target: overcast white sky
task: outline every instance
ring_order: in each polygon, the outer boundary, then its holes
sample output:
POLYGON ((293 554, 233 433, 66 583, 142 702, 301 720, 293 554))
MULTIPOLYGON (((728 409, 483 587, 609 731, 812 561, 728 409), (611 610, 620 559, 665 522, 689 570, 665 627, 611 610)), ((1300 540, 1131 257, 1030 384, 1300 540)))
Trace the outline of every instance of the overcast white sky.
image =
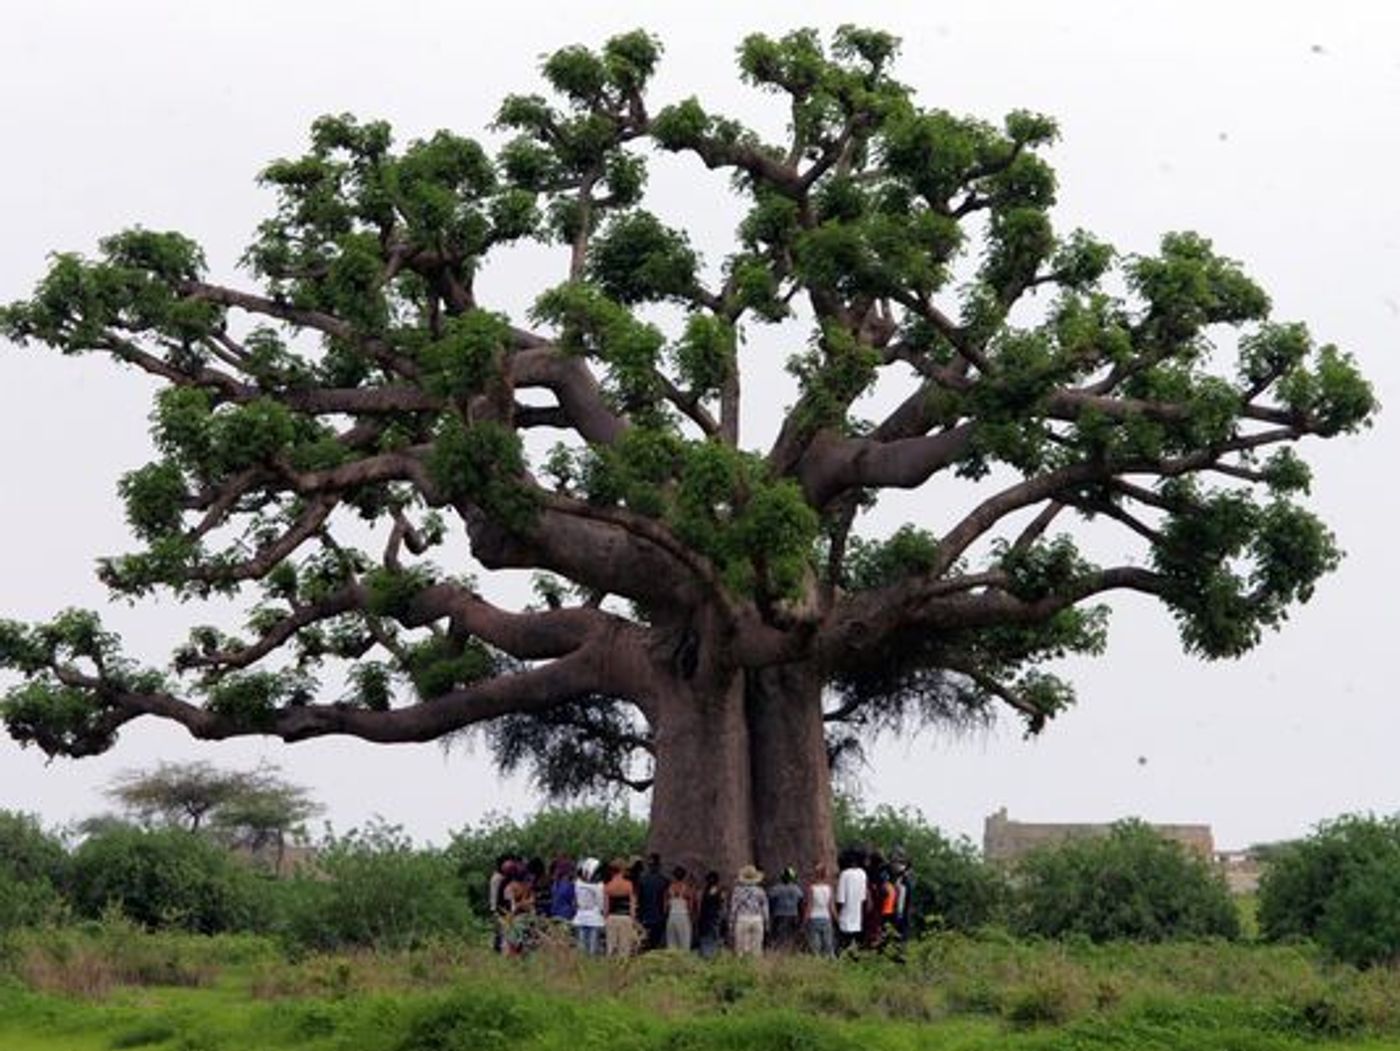
MULTIPOLYGON (((659 101, 691 95, 760 125, 779 120, 767 100, 737 85, 732 50, 745 32, 857 21, 904 37, 899 74, 928 104, 991 119, 1020 106, 1059 118, 1060 228, 1087 227, 1127 251, 1150 251, 1163 230, 1199 229, 1271 291, 1278 318, 1307 320, 1316 335, 1356 354, 1385 402, 1395 402, 1400 311, 1400 129, 1400 6, 1384 3, 900 3, 629 3, 265 2, 41 2, 8 4, 0 47, 1 301, 27 295, 50 250, 91 250, 99 236, 133 224, 183 231, 204 243, 216 276, 233 280, 236 260, 270 202, 251 177, 270 158, 299 152, 313 117, 341 110, 392 121, 402 141, 443 128, 480 135, 505 92, 536 89, 536 59, 550 49, 642 25, 662 36, 668 52, 653 96, 659 101)), ((1348 559, 1281 633, 1239 662, 1205 665, 1181 655, 1169 617, 1142 600, 1119 603, 1106 658, 1068 665, 1081 701, 1036 741, 1022 741, 1013 723, 972 739, 936 735, 881 746, 864 778, 867 801, 914 805, 945 829, 980 839, 982 817, 1002 805, 1023 820, 1097 820, 1124 816, 1211 823, 1223 847, 1296 835, 1318 820, 1349 810, 1400 809, 1400 716, 1391 682, 1397 648, 1394 466, 1400 447, 1393 418, 1366 434, 1305 449, 1318 471, 1313 501, 1337 533, 1348 559)), ((67 605, 101 606, 92 560, 130 546, 113 488, 120 473, 147 460, 148 385, 97 360, 69 361, 0 344, 0 617, 42 618, 67 605)), ((99 790, 117 771, 166 759, 202 757, 244 767, 266 757, 313 790, 340 829, 378 813, 431 841, 491 810, 526 811, 533 801, 525 785, 499 782, 483 754, 344 742, 197 744, 172 728, 134 724, 106 757, 45 765, 42 755, 0 741, 0 803, 61 823, 105 808, 99 790)), ((653 205, 718 258, 732 223, 713 177, 662 165, 653 205)), ((168 604, 105 613, 135 651, 157 661, 181 635, 186 611, 168 604)), ((486 278, 502 309, 518 310, 562 265, 549 255, 522 253, 486 278)), ((749 407, 755 442, 783 403, 749 407)), ((941 511, 909 500, 897 508, 908 518, 941 511)))

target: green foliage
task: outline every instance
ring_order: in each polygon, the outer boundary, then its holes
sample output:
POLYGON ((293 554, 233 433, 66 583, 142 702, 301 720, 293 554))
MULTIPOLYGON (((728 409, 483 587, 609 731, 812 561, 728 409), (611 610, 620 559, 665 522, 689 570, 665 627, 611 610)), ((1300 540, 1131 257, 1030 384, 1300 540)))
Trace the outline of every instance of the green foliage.
POLYGON ((467 686, 492 676, 497 670, 496 658, 486 646, 477 639, 455 640, 448 638, 431 637, 412 646, 405 657, 406 671, 420 697, 426 700, 441 696, 459 687, 467 686))
POLYGON ((559 326, 559 345, 565 350, 597 360, 606 370, 608 394, 618 407, 629 411, 643 424, 662 424, 657 408, 662 389, 657 366, 666 339, 656 327, 641 321, 597 286, 588 283, 571 282, 545 292, 536 302, 532 312, 533 318, 559 326))
POLYGON ((151 822, 192 832, 197 831, 206 817, 251 789, 255 775, 219 769, 207 762, 195 761, 182 763, 160 762, 153 769, 124 771, 116 777, 106 791, 107 795, 143 822, 151 822))
POLYGON ((1360 374, 1351 355, 1344 354, 1332 345, 1325 345, 1316 352, 1313 369, 1300 366, 1287 373, 1278 385, 1279 396, 1294 412, 1314 420, 1320 435, 1329 436, 1341 433, 1352 433, 1368 425, 1378 406, 1372 387, 1360 374))
POLYGON ((115 742, 114 731, 104 718, 104 712, 97 700, 86 691, 57 684, 46 677, 39 677, 7 689, 0 701, 0 713, 10 737, 22 745, 37 744, 47 755, 75 755, 96 754, 106 750, 115 742))
POLYGON ((180 286, 199 279, 205 266, 202 249, 179 233, 148 231, 136 228, 102 240, 99 259, 91 262, 76 254, 56 254, 47 273, 41 280, 32 299, 0 309, 0 334, 19 343, 35 340, 53 345, 68 354, 107 348, 120 360, 133 349, 125 334, 149 333, 173 340, 172 363, 185 372, 198 366, 200 359, 192 344, 222 322, 222 310, 206 302, 181 297, 180 286))
POLYGON ((684 297, 693 290, 698 261, 684 234, 667 228, 651 213, 635 211, 612 219, 592 242, 589 257, 589 276, 606 294, 619 303, 632 304, 674 297, 684 297))
POLYGON ((683 464, 676 490, 672 521, 679 536, 721 566, 731 587, 741 593, 754 591, 786 599, 797 595, 808 571, 820 521, 791 479, 773 479, 760 458, 717 443, 689 443, 684 447, 683 464))
POLYGON ((731 323, 708 314, 694 313, 688 317, 684 332, 671 353, 677 373, 688 390, 700 396, 716 393, 737 368, 735 328, 731 323))
POLYGON ((1349 814, 1318 826, 1308 838, 1283 846, 1269 860, 1260 883, 1258 918, 1261 936, 1269 940, 1317 939, 1332 956, 1362 966, 1389 963, 1400 957, 1400 915, 1396 909, 1396 892, 1400 885, 1400 819, 1349 814))
MULTIPOLYGON (((221 770, 205 762, 161 763, 150 769, 123 772, 111 784, 106 793, 145 826, 211 833, 219 843, 248 849, 258 861, 257 853, 269 847, 283 848, 288 838, 301 834, 304 822, 322 808, 311 799, 307 790, 283 779, 274 767, 261 766, 253 771, 221 770)), ((87 829, 91 833, 103 830, 99 827, 87 829)))
POLYGON ((20 879, 4 868, 0 868, 0 938, 22 928, 42 926, 63 916, 63 901, 54 884, 46 879, 20 879))
POLYGON ((1018 597, 1031 601, 1062 592, 1070 585, 1083 579, 1094 571, 1094 567, 1084 560, 1070 535, 1062 534, 1047 542, 1042 540, 1023 548, 1007 544, 1000 545, 996 553, 1000 567, 1007 575, 1009 590, 1018 597))
POLYGON ((405 949, 441 938, 460 938, 472 929, 467 903, 448 853, 414 846, 399 827, 378 822, 338 837, 328 837, 317 845, 314 871, 301 871, 277 887, 280 914, 277 933, 298 950, 326 951, 356 947, 384 950, 405 949))
POLYGON ((169 461, 158 461, 123 476, 117 488, 125 503, 127 520, 135 535, 148 540, 175 531, 181 524, 186 489, 182 472, 179 466, 169 461))
MULTIPOLYGON (((303 154, 270 162, 259 177, 276 201, 244 259, 261 287, 248 293, 205 285, 202 249, 182 234, 133 229, 102 240, 95 255, 56 254, 29 298, 0 309, 0 335, 71 354, 98 350, 161 381, 150 418, 155 460, 124 475, 118 489, 140 550, 100 560, 99 577, 121 597, 235 598, 247 582, 262 590, 243 639, 206 631, 174 655, 178 685, 130 663, 94 620, 71 614, 36 629, 0 624, 0 665, 26 681, 5 691, 0 713, 14 738, 68 756, 103 752, 136 707, 119 703, 124 693, 195 694, 234 733, 270 733, 288 708, 311 703, 329 658, 355 662, 342 703, 386 712, 399 675, 429 699, 514 668, 485 644, 408 617, 435 570, 383 568, 442 540, 442 524, 404 525, 422 501, 455 512, 492 566, 561 569, 542 505, 594 520, 625 544, 660 543, 696 576, 781 632, 794 619, 840 618, 850 594, 917 580, 942 591, 846 654, 821 652, 850 721, 833 747, 921 720, 979 721, 1003 701, 1035 732, 1073 700, 1069 684, 1042 668, 1049 659, 1102 651, 1106 612, 1088 597, 1126 578, 1102 575, 1068 538, 1014 542, 1009 513, 1065 512, 1130 530, 1148 549, 1131 584, 1169 606, 1188 651, 1211 658, 1242 655, 1304 601, 1340 557, 1330 531, 1298 502, 1311 480, 1292 444, 1368 427, 1378 400, 1351 358, 1296 324, 1271 320, 1265 292, 1198 233, 1169 233, 1155 253, 1121 256, 1086 232, 1055 230, 1056 174, 1043 155, 1059 134, 1052 118, 1018 109, 996 123, 924 108, 890 72, 900 41, 885 32, 848 26, 746 36, 737 52, 740 79, 776 99, 789 124, 776 142, 692 98, 661 106, 646 96, 662 47, 641 30, 542 57, 543 93, 507 96, 498 110, 499 150, 446 130, 397 147, 387 123, 338 114, 316 119, 303 154), (691 237, 645 207, 649 150, 681 151, 727 180, 743 211, 732 250, 704 269, 691 237), (769 456, 733 445, 740 347, 756 325, 792 319, 799 310, 813 318, 788 365, 800 389, 769 456), (1041 486, 1038 501, 976 502, 945 553, 935 535, 910 524, 883 542, 846 537, 883 489, 938 481, 1041 486), (521 238, 568 246, 570 280, 536 297, 529 334, 489 308, 477 278, 496 249, 521 238), (399 531, 383 559, 344 544, 344 511, 399 531), (966 628, 949 606, 996 592, 1015 610, 998 623, 966 628), (522 436, 528 427, 559 427, 573 435, 536 465, 522 436), (229 654, 276 638, 284 656, 247 668, 229 654), (895 392, 888 379, 910 387, 894 412, 877 424, 857 415, 895 392), (1217 491, 1197 480, 1209 471, 1234 479, 1217 491), (301 625, 324 602, 337 612, 301 625)), ((542 782, 581 790, 597 770, 624 774, 632 724, 607 700, 582 745, 566 739, 583 699, 565 698, 553 723, 513 720, 493 740, 508 755, 539 747, 542 782)), ((642 609, 637 595, 697 595, 684 581, 631 587, 623 559, 583 555, 576 578, 545 601, 633 601, 640 619, 658 628, 713 621, 699 609, 642 609)))
POLYGON ((404 619, 408 614, 412 602, 422 591, 434 582, 436 575, 430 566, 412 566, 401 568, 378 567, 363 576, 362 582, 368 593, 367 610, 374 615, 404 619))
POLYGON ((253 877, 216 844, 206 838, 180 829, 145 829, 117 827, 87 838, 72 854, 70 892, 73 905, 80 915, 97 918, 114 905, 133 921, 148 927, 174 927, 206 934, 249 927, 254 901, 253 877))
MULTIPOLYGON (((1256 645, 1265 628, 1277 627, 1287 617, 1289 606, 1309 600, 1317 579, 1337 566, 1341 558, 1331 534, 1315 515, 1280 496, 1261 507, 1242 491, 1219 491, 1203 494, 1191 483, 1168 483, 1163 490, 1175 507, 1161 528, 1162 540, 1153 547, 1154 566, 1167 584, 1163 596, 1176 615, 1185 647, 1208 657, 1236 657, 1256 645)), ((1286 459, 1275 463, 1274 471, 1285 471, 1284 483, 1297 484, 1298 472, 1286 459)))
POLYGON ((853 590, 867 590, 891 585, 907 578, 931 571, 937 561, 937 539, 931 532, 906 524, 898 529, 887 541, 874 541, 855 536, 850 539, 844 565, 845 577, 842 584, 853 590))
POLYGON ((843 426, 850 405, 875 382, 879 354, 838 327, 829 325, 822 332, 811 349, 790 359, 786 368, 798 379, 802 394, 800 403, 795 410, 803 430, 812 433, 825 428, 843 426))
POLYGON ((1238 937, 1239 919, 1221 875, 1211 867, 1210 861, 1189 853, 1182 845, 1165 839, 1141 821, 1117 823, 1106 836, 1085 838, 1038 850, 1016 865, 1014 923, 1020 933, 1049 937, 1083 936, 1095 941, 1122 939, 1157 941, 1174 938, 1238 937))
POLYGON ((524 462, 521 440, 517 433, 501 425, 487 421, 466 425, 456 415, 445 415, 439 424, 428 466, 434 480, 451 498, 467 500, 483 508, 509 528, 520 530, 527 528, 533 518, 536 504, 522 477, 524 462))
POLYGON ((285 707, 307 704, 316 694, 316 683, 305 674, 289 671, 246 671, 228 674, 201 686, 207 710, 226 718, 241 729, 257 731, 270 731, 280 710, 285 707))
POLYGON ((1267 316, 1270 305, 1267 295, 1245 275, 1237 262, 1215 255, 1210 241, 1193 232, 1164 234, 1157 257, 1138 257, 1130 261, 1128 276, 1133 288, 1151 307, 1153 320, 1165 335, 1178 340, 1193 335, 1205 325, 1260 320, 1267 316))
POLYGON ((356 663, 347 673, 354 690, 354 700, 360 705, 371 710, 384 711, 391 707, 392 697, 392 672, 386 665, 372 660, 356 663))
POLYGON ((0 810, 0 872, 19 882, 26 883, 45 882, 56 885, 63 883, 67 866, 67 857, 63 842, 55 835, 45 830, 34 816, 10 810, 0 810))
POLYGON ((474 310, 448 320, 443 326, 441 334, 421 351, 420 358, 423 368, 423 383, 426 389, 445 397, 462 398, 478 393, 499 372, 501 355, 509 336, 509 324, 502 316, 479 310, 474 310))
POLYGON ((36 818, 26 814, 0 809, 0 935, 21 927, 43 924, 60 912, 59 890, 67 878, 68 858, 63 843, 58 837, 44 830, 36 818))

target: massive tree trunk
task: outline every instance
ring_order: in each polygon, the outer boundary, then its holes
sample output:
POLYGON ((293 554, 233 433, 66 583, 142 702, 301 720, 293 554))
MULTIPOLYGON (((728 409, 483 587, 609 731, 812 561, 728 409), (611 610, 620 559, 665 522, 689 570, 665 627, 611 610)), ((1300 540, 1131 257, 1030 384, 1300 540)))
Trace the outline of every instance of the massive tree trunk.
POLYGON ((753 861, 752 787, 750 777, 749 732, 746 717, 742 674, 735 674, 725 683, 706 688, 702 680, 694 680, 656 703, 653 718, 655 772, 652 792, 649 849, 660 854, 666 865, 680 864, 700 875, 713 867, 726 882, 732 880, 740 867, 753 861))
POLYGON ((790 664, 748 672, 745 692, 753 797, 754 853, 759 866, 774 876, 785 866, 793 865, 805 876, 818 861, 833 866, 835 859, 832 795, 821 702, 823 680, 818 669, 810 664, 790 664))

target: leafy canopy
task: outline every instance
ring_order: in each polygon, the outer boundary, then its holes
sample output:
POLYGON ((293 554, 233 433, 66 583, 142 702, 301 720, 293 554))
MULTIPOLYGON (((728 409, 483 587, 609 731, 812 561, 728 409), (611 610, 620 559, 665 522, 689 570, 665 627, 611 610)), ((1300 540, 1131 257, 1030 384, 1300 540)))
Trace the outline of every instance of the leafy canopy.
POLYGON ((166 670, 137 667, 92 612, 69 611, 40 626, 0 621, 0 667, 14 674, 0 713, 15 739, 67 756, 105 751, 124 723, 145 713, 178 720, 199 736, 353 734, 375 740, 424 740, 487 721, 506 765, 533 764, 543 785, 566 794, 608 783, 645 784, 650 727, 636 716, 672 683, 814 661, 829 683, 832 751, 913 719, 977 719, 1004 703, 1035 732, 1074 698, 1052 663, 1105 646, 1108 592, 1129 589, 1158 599, 1176 619, 1185 649, 1207 658, 1237 657, 1282 623, 1341 557, 1330 531, 1305 504, 1310 472, 1294 446, 1365 429, 1377 402, 1350 356, 1272 313, 1268 294, 1203 235, 1169 232, 1155 249, 1122 253, 1086 232, 1055 227, 1054 120, 1022 109, 995 123, 924 105, 891 73, 900 42, 884 32, 848 27, 745 37, 737 50, 739 77, 789 116, 780 142, 694 98, 653 98, 661 42, 639 30, 546 56, 541 93, 506 97, 485 140, 444 131, 399 146, 386 123, 340 114, 315 121, 306 153, 267 164, 259 178, 275 203, 242 259, 250 290, 214 283, 200 246, 183 233, 133 229, 102 239, 95 254, 58 253, 30 296, 0 309, 0 336, 72 355, 104 355, 160 381, 149 421, 157 456, 118 482, 136 549, 102 559, 99 574, 116 597, 252 598, 240 631, 196 624, 166 670), (676 153, 715 173, 715 201, 740 207, 731 250, 708 260, 647 192, 649 164, 676 153), (510 317, 477 286, 480 273, 518 243, 556 246, 567 263, 522 317, 510 317), (745 388, 741 364, 785 346, 794 394, 766 449, 739 432, 745 388), (537 571, 542 602, 510 609, 428 559, 434 548, 464 535, 478 569, 537 571), (939 485, 925 515, 882 537, 866 525, 883 492, 939 485), (1098 565, 1080 545, 1091 529, 1129 550, 1121 564, 1098 565), (876 395, 899 387, 903 398, 880 416, 876 395))

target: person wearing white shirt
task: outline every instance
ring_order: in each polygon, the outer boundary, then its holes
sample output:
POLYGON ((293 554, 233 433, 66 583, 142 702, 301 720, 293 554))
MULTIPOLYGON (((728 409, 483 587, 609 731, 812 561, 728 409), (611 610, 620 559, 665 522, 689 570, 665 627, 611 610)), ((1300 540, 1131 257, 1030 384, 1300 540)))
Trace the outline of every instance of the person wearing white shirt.
POLYGON ((862 929, 863 912, 868 893, 867 875, 862 865, 863 859, 852 851, 844 858, 836 889, 837 923, 839 944, 842 951, 853 945, 859 945, 862 929))

